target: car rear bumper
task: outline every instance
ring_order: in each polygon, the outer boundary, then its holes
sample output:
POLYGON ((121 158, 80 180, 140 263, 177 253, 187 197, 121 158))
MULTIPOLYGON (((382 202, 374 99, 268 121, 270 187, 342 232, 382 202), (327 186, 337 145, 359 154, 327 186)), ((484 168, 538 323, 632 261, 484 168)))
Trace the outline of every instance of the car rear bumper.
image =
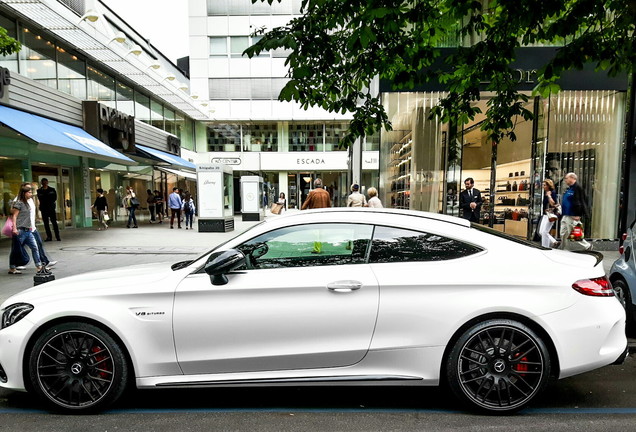
POLYGON ((624 357, 627 344, 627 339, 625 333, 625 312, 619 301, 614 297, 592 297, 581 295, 579 300, 572 306, 566 309, 540 317, 545 327, 551 334, 557 353, 560 367, 559 378, 564 378, 596 369, 611 364, 624 357))

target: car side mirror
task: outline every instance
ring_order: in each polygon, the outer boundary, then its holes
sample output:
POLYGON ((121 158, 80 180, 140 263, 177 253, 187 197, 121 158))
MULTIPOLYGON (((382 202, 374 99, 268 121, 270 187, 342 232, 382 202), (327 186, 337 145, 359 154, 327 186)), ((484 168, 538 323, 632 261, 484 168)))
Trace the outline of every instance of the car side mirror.
POLYGON ((234 249, 228 249, 230 250, 216 252, 212 253, 205 264, 204 270, 209 275, 213 285, 224 285, 228 283, 228 280, 226 274, 241 266, 245 265, 245 256, 241 251, 234 249))

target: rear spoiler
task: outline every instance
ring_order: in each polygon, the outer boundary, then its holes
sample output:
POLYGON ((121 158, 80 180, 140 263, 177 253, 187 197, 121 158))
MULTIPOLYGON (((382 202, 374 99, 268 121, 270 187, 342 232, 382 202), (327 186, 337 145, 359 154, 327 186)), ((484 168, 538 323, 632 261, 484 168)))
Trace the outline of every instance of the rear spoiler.
POLYGON ((603 261, 604 257, 602 253, 596 251, 592 251, 584 250, 586 251, 579 250, 575 250, 577 251, 570 251, 574 253, 585 254, 590 255, 595 257, 597 261, 596 262, 594 266, 595 267, 596 266, 603 261))

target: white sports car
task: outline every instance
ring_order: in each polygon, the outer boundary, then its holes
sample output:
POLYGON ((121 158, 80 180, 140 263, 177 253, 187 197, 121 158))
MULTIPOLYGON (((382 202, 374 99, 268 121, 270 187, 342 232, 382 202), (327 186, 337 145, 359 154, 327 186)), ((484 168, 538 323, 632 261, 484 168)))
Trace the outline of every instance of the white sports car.
POLYGON ((506 413, 521 409, 535 397, 550 378, 563 378, 622 361, 627 354, 624 311, 605 276, 598 254, 581 254, 545 249, 457 218, 418 212, 369 209, 322 209, 271 218, 195 260, 172 265, 160 264, 88 273, 41 285, 14 296, 3 303, 0 334, 0 385, 9 389, 33 391, 54 408, 71 412, 100 411, 117 400, 129 384, 142 388, 266 385, 386 384, 423 385, 446 383, 465 405, 482 411, 506 413))

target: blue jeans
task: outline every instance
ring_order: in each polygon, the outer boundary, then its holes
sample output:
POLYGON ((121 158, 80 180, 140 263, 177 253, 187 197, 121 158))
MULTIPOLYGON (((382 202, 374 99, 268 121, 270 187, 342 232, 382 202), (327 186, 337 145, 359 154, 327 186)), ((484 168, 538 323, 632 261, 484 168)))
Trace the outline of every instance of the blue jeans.
POLYGON ((127 208, 129 212, 128 222, 127 226, 130 227, 131 225, 131 221, 133 226, 137 226, 137 221, 135 215, 135 213, 136 207, 134 206, 127 208))
POLYGON ((191 229, 192 227, 194 216, 194 212, 185 212, 185 224, 187 228, 189 226, 191 229))
POLYGON ((34 235, 30 230, 22 228, 18 228, 18 238, 19 244, 23 247, 27 246, 31 249, 33 260, 37 268, 42 266, 39 250, 36 239, 34 235))

